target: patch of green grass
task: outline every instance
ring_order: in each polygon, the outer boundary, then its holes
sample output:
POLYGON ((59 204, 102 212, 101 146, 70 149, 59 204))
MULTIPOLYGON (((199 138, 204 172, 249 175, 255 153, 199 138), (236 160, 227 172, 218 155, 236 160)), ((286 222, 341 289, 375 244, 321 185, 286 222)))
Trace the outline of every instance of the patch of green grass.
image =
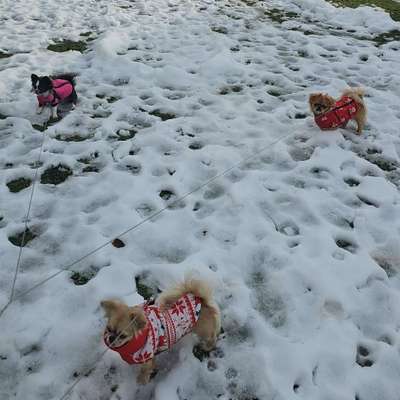
POLYGON ((176 118, 176 115, 173 113, 168 112, 164 112, 159 109, 157 109, 150 112, 149 113, 150 115, 155 116, 161 118, 162 121, 166 121, 167 120, 176 118))
POLYGON ((167 201, 176 195, 171 191, 169 190, 161 190, 159 194, 159 195, 163 200, 167 201))
POLYGON ((121 97, 113 96, 106 97, 106 95, 104 94, 96 94, 96 97, 100 99, 106 99, 107 102, 111 104, 121 99, 121 97))
POLYGON ((393 30, 386 32, 382 33, 377 36, 373 38, 373 41, 378 45, 376 46, 380 46, 393 41, 400 41, 400 30, 393 30))
POLYGON ((72 175, 72 172, 70 168, 61 164, 57 165, 59 166, 53 166, 46 169, 41 176, 41 178, 40 182, 43 184, 52 184, 57 185, 63 182, 71 175, 72 175))
POLYGON ((85 156, 78 159, 77 161, 84 164, 88 164, 87 165, 91 163, 91 161, 99 157, 99 153, 96 151, 92 153, 88 156, 85 156))
POLYGON ((294 12, 288 12, 281 9, 273 8, 268 10, 263 13, 270 19, 274 22, 281 24, 281 23, 290 19, 298 18, 299 16, 300 15, 294 12))
POLYGON ((215 26, 210 29, 214 32, 222 34, 228 34, 228 29, 226 27, 220 26, 215 26))
POLYGON ((227 86, 220 89, 219 94, 224 95, 226 95, 230 93, 238 93, 242 91, 243 89, 243 87, 239 85, 230 85, 232 86, 227 86))
POLYGON ((110 389, 111 391, 111 392, 115 393, 118 389, 119 385, 118 387, 118 384, 113 385, 110 389))
POLYGON ((389 279, 395 276, 398 272, 397 268, 396 267, 392 261, 380 256, 374 256, 373 258, 376 263, 385 271, 389 279))
POLYGON ((87 43, 84 41, 79 41, 64 40, 60 41, 57 41, 56 43, 48 45, 47 49, 50 51, 56 52, 77 51, 81 52, 82 54, 87 48, 87 43))
POLYGON ((338 6, 355 8, 366 5, 369 6, 374 6, 379 7, 383 9, 391 15, 392 19, 396 21, 400 21, 400 4, 393 0, 327 0, 331 3, 338 6))
POLYGON ((194 357, 198 359, 201 362, 205 359, 209 357, 210 353, 210 352, 205 351, 200 345, 195 345, 192 350, 194 357))
POLYGON ((267 93, 274 97, 278 97, 281 96, 281 93, 275 89, 271 89, 267 91, 267 93))
POLYGON ((190 144, 189 147, 192 150, 198 150, 202 148, 203 148, 203 144, 200 142, 194 142, 190 144))
POLYGON ((118 139, 120 141, 125 141, 134 138, 137 132, 135 129, 130 129, 128 130, 122 129, 117 131, 118 139))
POLYGON ((3 59, 11 57, 13 54, 11 53, 7 53, 0 50, 0 59, 3 59))
POLYGON ((7 186, 11 192, 15 193, 20 191, 30 186, 31 184, 31 180, 27 178, 22 177, 8 182, 7 185, 7 186))
POLYGON ((18 247, 23 247, 37 236, 31 231, 30 231, 28 227, 27 229, 9 237, 8 238, 9 241, 14 245, 18 247), (24 234, 25 231, 25 236, 24 234))
POLYGON ((84 173, 90 172, 94 172, 98 173, 99 171, 98 167, 91 165, 84 167, 82 171, 84 173))
POLYGON ((138 294, 142 296, 145 300, 148 300, 153 297, 156 297, 159 292, 160 294, 160 291, 157 286, 156 282, 153 281, 150 276, 148 272, 145 272, 141 274, 136 276, 135 277, 136 289, 138 294))
POLYGON ((71 136, 65 135, 56 135, 55 139, 60 141, 71 142, 79 142, 84 141, 90 138, 92 136, 81 136, 78 134, 74 134, 76 135, 69 135, 71 136))
POLYGON ((113 113, 111 111, 103 110, 97 110, 94 114, 90 116, 92 119, 107 118, 113 113))
POLYGON ((46 130, 46 126, 45 125, 33 124, 32 123, 32 128, 34 128, 34 129, 39 131, 42 132, 46 130))
POLYGON ((70 278, 76 286, 77 285, 84 285, 89 281, 95 276, 97 271, 91 270, 88 271, 78 272, 77 271, 73 272, 73 273, 70 278))
POLYGON ((119 98, 121 97, 111 96, 109 97, 108 98, 107 96, 106 101, 111 104, 121 99, 119 98))
POLYGON ((368 161, 376 165, 381 169, 386 172, 390 172, 396 170, 398 167, 397 163, 391 160, 385 159, 384 157, 375 155, 366 155, 364 158, 368 161))

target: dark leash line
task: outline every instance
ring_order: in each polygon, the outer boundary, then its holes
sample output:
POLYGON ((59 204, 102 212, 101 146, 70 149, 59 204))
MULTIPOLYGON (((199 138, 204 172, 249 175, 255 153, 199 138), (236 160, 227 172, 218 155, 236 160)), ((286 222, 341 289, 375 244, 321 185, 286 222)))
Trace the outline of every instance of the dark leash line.
MULTIPOLYGON (((25 296, 31 292, 64 272, 69 270, 75 265, 112 243, 115 237, 121 237, 135 230, 147 222, 156 218, 166 210, 172 207, 196 192, 207 186, 219 178, 227 174, 242 164, 252 159, 274 145, 292 135, 292 132, 269 143, 230 167, 212 177, 195 188, 144 219, 115 236, 92 250, 71 263, 64 266, 58 271, 49 276, 18 295, 14 295, 0 312, 0 318, 1 318, 5 310, 15 301, 25 296)), ((22 247, 20 251, 22 254, 22 247)), ((15 281, 13 286, 15 286, 15 281)))

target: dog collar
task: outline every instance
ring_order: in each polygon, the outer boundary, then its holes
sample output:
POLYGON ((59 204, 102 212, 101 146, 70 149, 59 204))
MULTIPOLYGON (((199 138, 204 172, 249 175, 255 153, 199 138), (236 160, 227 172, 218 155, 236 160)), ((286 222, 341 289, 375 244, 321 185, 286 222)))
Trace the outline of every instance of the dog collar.
POLYGON ((119 353, 121 357, 129 364, 133 364, 132 354, 136 353, 140 349, 144 346, 147 340, 148 335, 149 331, 149 327, 147 323, 147 325, 138 335, 133 338, 127 343, 121 346, 117 347, 111 347, 109 342, 108 335, 104 332, 104 342, 108 348, 115 351, 119 353))

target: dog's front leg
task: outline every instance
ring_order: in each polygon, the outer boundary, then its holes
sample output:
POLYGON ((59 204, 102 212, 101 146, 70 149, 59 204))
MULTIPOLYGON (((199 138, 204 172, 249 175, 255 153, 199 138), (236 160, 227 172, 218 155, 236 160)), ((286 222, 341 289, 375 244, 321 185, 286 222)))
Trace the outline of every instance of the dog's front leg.
POLYGON ((152 359, 141 365, 141 368, 138 376, 137 377, 137 383, 143 385, 147 384, 149 381, 151 377, 153 371, 155 367, 155 362, 153 357, 152 359))
POLYGON ((52 119, 56 119, 58 118, 57 109, 57 104, 56 106, 52 106, 52 119))
POLYGON ((37 110, 37 114, 41 114, 44 108, 43 106, 39 106, 37 110))

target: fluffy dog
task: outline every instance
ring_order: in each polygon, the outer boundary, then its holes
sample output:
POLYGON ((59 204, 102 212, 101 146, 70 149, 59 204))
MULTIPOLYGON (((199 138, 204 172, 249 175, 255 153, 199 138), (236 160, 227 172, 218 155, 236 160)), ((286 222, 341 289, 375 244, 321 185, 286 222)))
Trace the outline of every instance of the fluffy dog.
POLYGON ((32 91, 37 95, 38 105, 37 113, 40 114, 45 106, 50 105, 52 112, 52 118, 54 119, 58 118, 57 109, 59 103, 72 103, 73 107, 77 104, 77 95, 75 89, 75 81, 73 75, 63 75, 51 77, 47 76, 38 76, 33 74, 31 75, 32 91))
POLYGON ((314 93, 310 95, 309 100, 311 111, 313 112, 315 121, 321 130, 332 130, 346 127, 348 121, 352 119, 356 121, 357 125, 357 133, 361 134, 366 122, 366 106, 363 99, 364 91, 360 88, 349 88, 344 91, 340 99, 336 100, 327 94, 321 93, 314 93))
POLYGON ((137 378, 139 384, 147 384, 155 367, 154 356, 169 349, 181 338, 192 331, 201 339, 201 345, 205 351, 211 351, 215 346, 217 338, 220 331, 220 312, 218 306, 213 302, 211 289, 205 282, 195 279, 187 279, 182 283, 162 293, 157 300, 155 305, 142 304, 131 307, 117 300, 107 300, 100 302, 108 320, 104 335, 105 344, 111 349, 119 353, 123 360, 130 364, 141 364, 141 369, 137 378))

